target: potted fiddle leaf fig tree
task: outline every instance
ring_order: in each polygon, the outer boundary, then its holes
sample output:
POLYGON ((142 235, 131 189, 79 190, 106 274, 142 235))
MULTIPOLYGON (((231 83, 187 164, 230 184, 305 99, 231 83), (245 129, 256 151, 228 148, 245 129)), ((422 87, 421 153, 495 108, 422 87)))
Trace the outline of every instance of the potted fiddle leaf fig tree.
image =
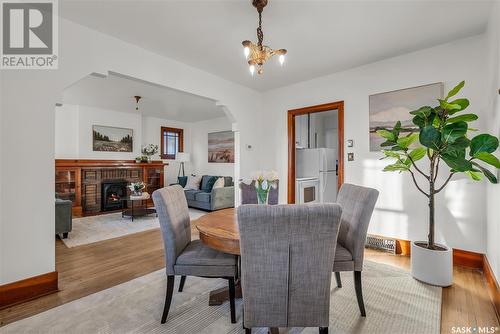
POLYGON ((412 121, 415 126, 405 130, 398 120, 393 129, 381 129, 376 132, 386 140, 381 146, 388 148, 382 152, 386 155, 382 159, 393 159, 392 163, 385 167, 383 171, 395 171, 409 173, 418 191, 427 198, 429 207, 428 230, 428 241, 413 241, 411 245, 411 272, 413 277, 421 281, 438 286, 448 286, 452 284, 452 248, 435 242, 435 198, 448 184, 455 175, 464 174, 476 181, 486 178, 489 182, 498 183, 497 177, 484 164, 494 167, 495 171, 500 168, 499 159, 493 154, 499 146, 498 138, 486 133, 473 135, 474 130, 468 125, 479 118, 476 114, 463 112, 469 105, 469 100, 465 98, 451 100, 463 87, 466 82, 462 81, 447 94, 446 98, 438 100, 439 105, 433 107, 429 106, 424 106, 410 113, 413 117, 412 121), (439 172, 444 172, 443 163, 448 166, 447 170, 447 176, 441 180, 438 177, 439 172))

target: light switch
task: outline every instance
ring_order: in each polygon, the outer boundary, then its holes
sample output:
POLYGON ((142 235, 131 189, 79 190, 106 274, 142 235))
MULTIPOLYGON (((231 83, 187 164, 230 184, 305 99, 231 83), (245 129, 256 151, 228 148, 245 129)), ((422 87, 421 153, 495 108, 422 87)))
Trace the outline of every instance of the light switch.
POLYGON ((354 142, 351 138, 350 140, 347 140, 347 147, 353 147, 354 146, 354 142))
POLYGON ((347 152, 348 160, 349 161, 354 161, 354 154, 353 152, 349 152, 348 154, 347 152))

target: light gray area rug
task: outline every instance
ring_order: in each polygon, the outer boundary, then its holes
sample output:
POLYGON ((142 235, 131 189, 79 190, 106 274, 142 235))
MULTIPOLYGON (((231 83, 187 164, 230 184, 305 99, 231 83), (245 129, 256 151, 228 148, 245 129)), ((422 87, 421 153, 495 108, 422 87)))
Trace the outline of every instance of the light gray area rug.
MULTIPOLYGON (((242 301, 238 299, 236 303, 238 324, 231 324, 229 318, 229 302, 219 306, 208 306, 209 291, 227 285, 225 280, 188 277, 182 293, 176 293, 179 279, 177 278, 170 313, 166 324, 160 324, 165 292, 166 282, 165 272, 161 270, 80 299, 6 326, 0 329, 3 334, 20 333, 167 333, 183 334, 202 333, 208 334, 243 333, 242 325, 242 301)), ((440 333, 441 288, 426 285, 411 278, 408 273, 397 268, 366 261, 363 276, 363 288, 367 313, 367 318, 360 317, 354 290, 352 276, 349 272, 342 274, 343 288, 338 289, 332 278, 330 333, 342 334, 347 333, 392 333, 421 334, 440 333)), ((281 329, 280 333, 318 333, 318 328, 281 329)), ((257 329, 251 333, 266 333, 265 329, 257 329)))
MULTIPOLYGON (((134 222, 128 217, 122 217, 121 213, 112 213, 110 214, 91 216, 73 219, 73 226, 68 238, 62 240, 65 245, 69 248, 115 238, 148 230, 159 228, 159 223, 158 218, 154 215, 134 218, 134 222)), ((207 212, 190 208, 189 212, 191 220, 194 220, 208 213, 207 212)))

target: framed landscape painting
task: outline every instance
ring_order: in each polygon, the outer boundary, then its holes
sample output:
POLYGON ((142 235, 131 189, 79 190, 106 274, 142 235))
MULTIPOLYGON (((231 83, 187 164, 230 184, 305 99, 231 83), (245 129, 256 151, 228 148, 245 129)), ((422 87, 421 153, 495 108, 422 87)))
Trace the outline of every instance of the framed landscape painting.
POLYGON ((208 163, 234 163, 234 132, 230 131, 224 131, 222 132, 208 133, 208 163))
POLYGON ((93 151, 118 152, 133 152, 133 129, 113 127, 96 125, 93 125, 93 151))
POLYGON ((438 103, 437 99, 443 98, 444 86, 442 82, 432 84, 377 94, 369 96, 369 123, 370 151, 382 151, 380 144, 386 140, 377 135, 376 131, 382 129, 392 129, 398 120, 401 121, 402 126, 401 133, 404 136, 419 129, 412 122, 412 115, 408 113, 423 106, 436 106, 438 103))

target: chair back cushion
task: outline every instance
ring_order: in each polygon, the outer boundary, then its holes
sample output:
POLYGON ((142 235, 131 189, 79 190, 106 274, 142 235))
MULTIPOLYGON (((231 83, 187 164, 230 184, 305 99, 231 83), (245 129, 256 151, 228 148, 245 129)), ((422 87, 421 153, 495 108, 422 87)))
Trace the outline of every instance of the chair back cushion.
POLYGON ((332 268, 342 208, 337 204, 311 204, 309 205, 243 205, 238 208, 238 222, 240 235, 241 267, 244 304, 244 324, 246 328, 259 327, 327 327, 329 322, 330 287, 332 268))
POLYGON ((344 183, 341 188, 336 201, 342 206, 342 211, 341 224, 339 234, 339 241, 352 255, 354 262, 354 270, 362 270, 364 250, 369 223, 378 197, 379 192, 375 189, 344 183))
MULTIPOLYGON (((247 184, 243 182, 240 182, 241 198, 241 204, 257 204, 258 202, 257 198, 257 194, 255 186, 255 180, 251 184, 247 184)), ((268 205, 277 205, 279 201, 279 180, 276 181, 277 185, 276 188, 271 188, 268 195, 268 205)))
POLYGON ((164 245, 167 275, 174 275, 174 267, 177 258, 180 254, 191 241, 191 228, 189 211, 183 188, 179 185, 174 185, 154 191, 152 196, 159 219, 164 245))

